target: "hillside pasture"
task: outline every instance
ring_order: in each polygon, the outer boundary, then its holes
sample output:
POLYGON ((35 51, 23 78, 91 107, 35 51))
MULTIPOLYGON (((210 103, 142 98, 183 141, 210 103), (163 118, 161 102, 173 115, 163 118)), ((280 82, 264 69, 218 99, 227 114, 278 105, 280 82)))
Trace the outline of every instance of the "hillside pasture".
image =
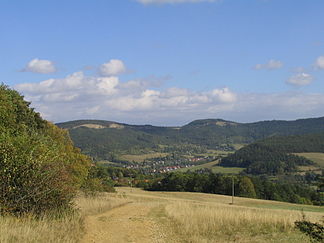
POLYGON ((322 168, 324 168, 324 153, 296 153, 296 155, 305 157, 306 158, 313 161, 322 168))
POLYGON ((69 213, 62 217, 56 218, 56 215, 48 214, 40 218, 33 217, 32 215, 18 217, 0 216, 0 243, 7 243, 20 242, 29 243, 40 242, 75 243, 80 242, 84 234, 84 219, 89 215, 95 215, 119 206, 123 205, 129 201, 124 197, 109 193, 103 193, 94 197, 86 197, 82 195, 78 196, 74 203, 77 211, 69 213))
POLYGON ((311 242, 306 236, 297 231, 294 227, 294 222, 302 218, 302 210, 306 216, 306 219, 315 222, 319 222, 324 215, 324 209, 316 206, 291 204, 287 203, 235 197, 234 201, 234 205, 230 205, 231 197, 227 196, 211 194, 182 192, 148 192, 137 189, 119 188, 119 193, 123 192, 132 200, 143 203, 156 204, 156 208, 151 215, 164 227, 166 238, 164 242, 194 242, 192 243, 208 242, 311 242))
POLYGON ((50 216, 39 219, 28 217, 15 218, 4 216, 0 217, 0 242, 70 242, 163 242, 180 243, 189 242, 194 243, 207 242, 278 242, 295 243, 299 242, 310 243, 309 238, 297 230, 294 226, 294 221, 302 219, 302 210, 308 220, 314 222, 320 222, 324 215, 324 208, 308 205, 300 205, 281 202, 234 197, 234 205, 230 205, 231 197, 222 195, 184 192, 149 192, 136 188, 118 187, 116 193, 106 193, 91 197, 79 196, 75 202, 75 207, 79 210, 60 219, 56 219, 50 216))
POLYGON ((203 169, 209 169, 214 173, 233 174, 238 174, 245 168, 233 167, 228 167, 218 166, 219 160, 216 160, 214 161, 199 165, 188 168, 184 168, 177 170, 180 171, 184 172, 189 171, 195 171, 203 169))

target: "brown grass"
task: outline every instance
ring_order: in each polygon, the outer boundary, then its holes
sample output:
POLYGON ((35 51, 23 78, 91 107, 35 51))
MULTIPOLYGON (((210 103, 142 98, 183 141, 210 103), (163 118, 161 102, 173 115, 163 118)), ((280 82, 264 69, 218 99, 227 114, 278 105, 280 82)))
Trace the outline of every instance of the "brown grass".
POLYGON ((324 153, 296 153, 296 155, 302 156, 313 161, 317 164, 322 168, 324 168, 324 153))
POLYGON ((300 205, 281 202, 243 198, 235 198, 235 205, 229 205, 232 197, 220 195, 199 193, 177 192, 149 192, 137 189, 123 188, 119 188, 118 191, 126 193, 128 197, 144 204, 152 204, 156 203, 156 210, 151 213, 158 218, 165 228, 165 233, 170 237, 168 242, 190 242, 194 243, 215 242, 289 242, 297 243, 302 242, 310 242, 308 238, 294 228, 294 222, 302 218, 301 210, 304 211, 307 220, 314 222, 319 222, 324 215, 324 209, 320 207, 305 205, 300 205))
MULTIPOLYGON (((217 205, 206 205, 183 202, 166 205, 166 215, 173 221, 171 229, 177 234, 186 242, 259 242, 309 242, 305 236, 295 230, 293 223, 302 216, 297 212, 281 210, 273 211, 275 210, 253 209, 248 207, 217 205)), ((319 219, 311 214, 311 220, 315 221, 319 219)))
POLYGON ((26 243, 43 242, 49 243, 50 242, 70 243, 79 242, 84 233, 84 216, 92 214, 97 214, 110 209, 121 205, 127 202, 127 199, 117 195, 107 193, 94 197, 87 197, 81 196, 76 199, 76 207, 80 209, 76 212, 68 215, 60 219, 54 219, 51 217, 44 217, 40 219, 31 216, 29 217, 22 217, 18 218, 12 217, 0 217, 0 243, 11 243, 22 242, 26 243))

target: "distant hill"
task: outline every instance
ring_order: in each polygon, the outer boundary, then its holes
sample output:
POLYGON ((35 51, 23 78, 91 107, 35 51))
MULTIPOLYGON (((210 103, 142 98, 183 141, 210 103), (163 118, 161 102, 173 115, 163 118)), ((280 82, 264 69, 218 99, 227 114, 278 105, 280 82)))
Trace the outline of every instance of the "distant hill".
POLYGON ((69 130, 70 135, 76 146, 80 148, 83 152, 96 158, 105 159, 111 152, 118 151, 129 151, 143 149, 154 149, 161 145, 171 146, 177 144, 192 144, 212 149, 214 149, 223 144, 231 144, 240 143, 247 144, 269 137, 277 136, 300 135, 307 134, 324 133, 324 117, 318 118, 301 119, 293 121, 265 121, 250 123, 240 123, 218 119, 209 119, 197 120, 180 127, 165 127, 146 125, 133 125, 101 120, 83 120, 71 121, 57 124, 58 126, 69 130))
POLYGON ((306 134, 302 135, 280 136, 269 137, 265 139, 248 145, 240 149, 234 153, 222 159, 220 165, 230 167, 242 167, 246 168, 246 172, 252 174, 270 174, 274 175, 279 174, 296 171, 297 166, 306 165, 313 165, 314 163, 308 159, 294 154, 292 153, 324 152, 324 133, 320 133, 318 134, 306 134))

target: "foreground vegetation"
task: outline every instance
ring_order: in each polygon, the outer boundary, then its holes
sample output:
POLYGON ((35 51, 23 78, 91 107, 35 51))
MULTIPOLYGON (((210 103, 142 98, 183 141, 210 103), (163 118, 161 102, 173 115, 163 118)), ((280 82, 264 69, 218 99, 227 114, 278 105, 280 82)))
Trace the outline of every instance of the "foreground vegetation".
POLYGON ((125 188, 121 188, 120 191, 126 192, 129 198, 134 198, 144 203, 156 203, 156 208, 152 211, 152 215, 155 216, 168 232, 167 235, 170 238, 165 242, 255 242, 310 242, 310 239, 295 228, 294 222, 302 218, 302 208, 307 219, 313 222, 320 222, 324 215, 324 211, 321 207, 305 206, 260 200, 241 198, 235 198, 234 205, 230 205, 231 197, 218 195, 214 195, 199 193, 175 192, 147 192, 139 190, 132 190, 125 188))
POLYGON ((89 215, 96 215, 126 203, 127 199, 118 197, 111 194, 103 193, 97 195, 94 197, 89 197, 81 195, 76 198, 74 205, 74 211, 66 212, 62 215, 57 215, 48 212, 40 218, 32 215, 16 217, 8 216, 0 216, 0 242, 4 243, 17 242, 24 242, 28 243, 35 242, 64 242, 68 243, 79 242, 82 238, 85 232, 84 225, 84 218, 89 215))
MULTIPOLYGON (((111 232, 109 228, 104 229, 113 234, 123 234, 124 223, 131 224, 140 220, 141 225, 132 236, 133 242, 139 242, 144 236, 146 221, 154 223, 155 227, 148 237, 159 235, 159 242, 266 242, 310 242, 310 238, 298 231, 294 225, 294 222, 302 219, 302 209, 307 220, 318 224, 324 215, 323 208, 312 206, 291 204, 253 199, 239 198, 234 198, 234 205, 230 205, 231 197, 211 194, 180 192, 149 192, 134 188, 117 188, 117 193, 100 193, 93 197, 81 195, 75 199, 75 212, 58 218, 49 214, 40 218, 30 217, 18 217, 4 216, 0 217, 0 242, 70 242, 80 242, 92 227, 101 227, 100 225, 105 223, 104 219, 116 221, 119 230, 111 232), (129 214, 127 204, 135 205, 138 210, 143 210, 149 213, 138 218, 127 218, 127 222, 118 221, 119 214, 107 218, 104 213, 119 206, 122 213, 125 204, 125 214, 129 214), (85 218, 98 215, 97 225, 87 225, 85 218)), ((152 237, 146 242, 153 242, 152 237)))

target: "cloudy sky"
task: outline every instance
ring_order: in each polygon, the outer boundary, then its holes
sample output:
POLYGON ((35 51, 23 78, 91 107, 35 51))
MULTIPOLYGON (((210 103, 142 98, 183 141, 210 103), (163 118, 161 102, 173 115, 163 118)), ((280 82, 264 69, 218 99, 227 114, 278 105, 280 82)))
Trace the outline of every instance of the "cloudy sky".
POLYGON ((135 124, 182 125, 195 119, 218 118, 242 122, 279 119, 293 119, 324 116, 324 0, 128 0, 0 0, 0 81, 21 92, 46 119, 57 122, 79 119, 102 119, 135 124))

